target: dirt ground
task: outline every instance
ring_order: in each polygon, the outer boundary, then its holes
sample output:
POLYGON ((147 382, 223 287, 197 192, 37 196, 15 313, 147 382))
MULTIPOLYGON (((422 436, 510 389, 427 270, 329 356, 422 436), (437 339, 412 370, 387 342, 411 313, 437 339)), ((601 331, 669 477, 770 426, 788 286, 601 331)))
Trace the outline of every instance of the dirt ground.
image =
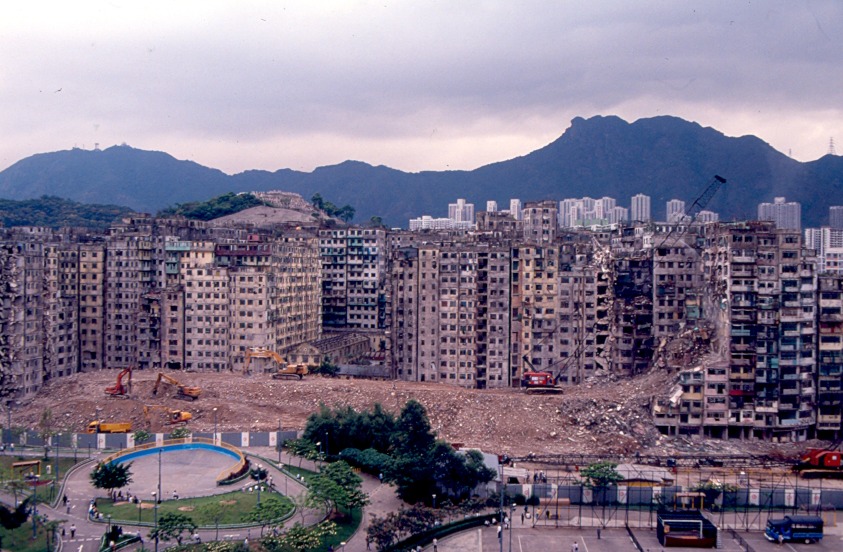
POLYGON ((433 430, 444 440, 514 457, 550 454, 643 453, 673 455, 686 453, 739 454, 743 452, 793 454, 806 447, 806 443, 779 446, 767 443, 665 437, 659 434, 651 420, 649 407, 652 396, 668 392, 675 377, 659 371, 632 379, 598 378, 557 395, 530 395, 518 390, 468 390, 444 384, 335 379, 312 375, 302 380, 274 380, 268 375, 167 372, 183 384, 202 387, 202 396, 194 402, 175 399, 175 388, 164 384, 156 397, 151 394, 156 372, 134 372, 130 398, 107 397, 103 389, 116 381, 117 369, 95 373, 81 374, 49 383, 34 400, 13 410, 13 425, 36 427, 45 409, 51 409, 56 430, 82 432, 89 421, 97 419, 108 421, 132 421, 133 428, 159 432, 168 431, 160 411, 145 419, 143 405, 161 405, 193 413, 190 428, 199 431, 214 431, 213 408, 217 408, 218 431, 273 430, 281 423, 285 429, 303 429, 309 415, 317 411, 322 402, 333 409, 348 406, 361 411, 379 403, 387 410, 397 413, 408 400, 415 399, 426 407, 433 430))

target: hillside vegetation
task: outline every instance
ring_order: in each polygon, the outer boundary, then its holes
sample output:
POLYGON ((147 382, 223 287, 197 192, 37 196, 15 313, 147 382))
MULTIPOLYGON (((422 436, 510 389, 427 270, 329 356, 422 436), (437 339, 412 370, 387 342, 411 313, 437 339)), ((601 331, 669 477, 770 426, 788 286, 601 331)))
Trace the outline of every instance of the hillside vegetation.
POLYGON ((113 205, 85 204, 66 199, 46 195, 39 198, 19 201, 0 199, 0 220, 5 227, 31 226, 41 226, 54 228, 67 227, 85 227, 95 229, 106 229, 115 221, 132 213, 130 208, 113 205))
POLYGON ((265 203, 254 195, 245 193, 241 194, 231 192, 203 202, 193 202, 181 204, 163 210, 158 213, 159 217, 180 216, 190 219, 208 221, 242 211, 257 206, 265 205, 265 203))

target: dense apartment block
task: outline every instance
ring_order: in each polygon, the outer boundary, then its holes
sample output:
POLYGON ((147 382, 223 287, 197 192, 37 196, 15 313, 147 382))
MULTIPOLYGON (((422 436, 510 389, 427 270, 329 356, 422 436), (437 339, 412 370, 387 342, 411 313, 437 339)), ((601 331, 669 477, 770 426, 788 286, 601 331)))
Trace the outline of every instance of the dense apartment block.
POLYGON ((350 227, 319 230, 320 255, 322 262, 322 315, 324 328, 339 328, 372 330, 386 328, 386 300, 384 286, 385 282, 387 254, 386 230, 379 228, 369 228, 350 227))
POLYGON ((509 321, 506 311, 509 282, 509 246, 465 242, 422 245, 397 249, 393 252, 390 275, 392 292, 392 351, 396 378, 412 381, 441 381, 468 387, 500 387, 510 385, 508 350, 509 321))
POLYGON ((706 245, 703 272, 708 286, 705 319, 712 323, 719 347, 716 356, 722 360, 681 374, 681 389, 670 405, 657 405, 657 423, 666 433, 703 434, 714 437, 773 439, 783 441, 803 440, 814 436, 817 420, 817 291, 816 259, 812 251, 804 247, 798 231, 777 229, 770 221, 705 226, 706 245))

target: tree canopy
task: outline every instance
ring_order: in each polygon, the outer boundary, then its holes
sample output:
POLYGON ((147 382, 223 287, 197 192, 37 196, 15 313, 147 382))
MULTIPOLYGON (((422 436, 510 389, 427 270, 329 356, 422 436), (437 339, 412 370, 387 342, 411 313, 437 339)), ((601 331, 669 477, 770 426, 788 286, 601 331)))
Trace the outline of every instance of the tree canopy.
POLYGON ((132 463, 124 463, 112 462, 108 463, 100 462, 90 474, 92 485, 96 488, 108 490, 110 495, 112 490, 122 488, 132 482, 132 475, 130 470, 132 463))
POLYGON ((348 204, 341 207, 338 207, 329 201, 325 201, 320 192, 312 196, 311 201, 314 206, 324 212, 329 216, 338 218, 347 223, 353 219, 356 212, 355 208, 348 204))
POLYGON ((362 480, 345 461, 338 461, 320 467, 320 473, 310 479, 309 488, 314 497, 325 502, 331 510, 349 516, 354 508, 365 506, 369 502, 366 494, 362 489, 362 480))
POLYGON ((182 216, 186 218, 207 221, 242 211, 246 209, 266 204, 251 193, 228 193, 203 202, 193 202, 181 204, 164 209, 157 214, 161 217, 176 216, 182 216))
MULTIPOLYGON (((466 500, 477 485, 494 479, 494 472, 485 466, 482 455, 475 450, 461 455, 445 442, 437 441, 433 433, 424 407, 413 399, 405 405, 397 419, 377 404, 371 412, 360 413, 350 408, 331 410, 323 405, 318 413, 310 416, 302 438, 304 442, 329 444, 330 452, 355 466, 377 475, 382 473, 387 481, 395 483, 400 497, 407 502, 432 502, 432 493, 440 495, 440 504, 449 499, 455 502, 466 500)), ((305 446, 296 446, 304 451, 305 446)))
POLYGON ((182 542, 182 535, 186 530, 190 535, 196 530, 197 526, 191 518, 184 514, 176 512, 168 512, 161 515, 158 521, 158 528, 152 531, 149 535, 151 539, 155 539, 156 535, 160 540, 167 541, 175 539, 180 546, 182 542))

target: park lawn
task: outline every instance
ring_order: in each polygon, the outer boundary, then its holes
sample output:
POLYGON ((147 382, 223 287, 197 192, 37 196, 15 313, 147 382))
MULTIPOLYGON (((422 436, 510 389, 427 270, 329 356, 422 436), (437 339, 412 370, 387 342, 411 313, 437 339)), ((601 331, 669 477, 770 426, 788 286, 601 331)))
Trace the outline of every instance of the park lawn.
POLYGON ((286 471, 294 476, 303 476, 306 482, 309 477, 316 475, 319 472, 316 472, 302 468, 289 464, 284 464, 283 466, 286 471))
MULTIPOLYGON (((223 517, 218 524, 223 525, 244 523, 246 517, 255 507, 257 503, 257 494, 238 491, 228 493, 204 497, 188 498, 177 500, 165 500, 159 505, 158 512, 159 517, 167 512, 177 512, 188 516, 198 525, 204 527, 215 527, 215 521, 203 515, 202 506, 209 503, 218 502, 224 506, 223 517)), ((105 516, 111 515, 113 523, 124 522, 130 524, 140 522, 154 523, 154 509, 152 501, 144 501, 140 505, 124 502, 112 503, 109 499, 100 498, 97 502, 98 510, 105 516)), ((288 498, 276 493, 264 491, 261 495, 262 501, 270 497, 279 498, 286 506, 290 512, 293 508, 292 503, 288 498)))
POLYGON ((323 548, 320 550, 327 550, 328 545, 332 545, 334 550, 340 550, 342 542, 347 542, 357 530, 362 520, 363 512, 363 508, 357 508, 352 511, 349 520, 334 520, 337 525, 337 534, 323 538, 323 548))
MULTIPOLYGON (((31 520, 18 528, 11 530, 0 527, 0 537, 3 550, 13 550, 16 552, 42 552, 47 549, 47 536, 44 527, 39 524, 36 534, 36 539, 32 540, 32 527, 31 520)), ((52 551, 52 545, 48 548, 52 551)))
MULTIPOLYGON (((51 472, 55 469, 55 458, 51 456, 48 462, 43 459, 43 455, 35 456, 28 456, 10 455, 7 450, 6 454, 0 455, 0 478, 7 479, 10 477, 17 479, 21 479, 21 472, 12 474, 12 463, 19 462, 37 460, 41 460, 41 480, 53 480, 53 474, 47 474, 47 465, 49 465, 51 472)), ((62 456, 59 461, 60 478, 63 478, 67 471, 76 463, 72 457, 62 456)), ((32 468, 32 471, 37 473, 37 469, 32 468)), ((84 456, 81 460, 88 460, 84 456)), ((24 473, 29 473, 29 468, 24 473)))

